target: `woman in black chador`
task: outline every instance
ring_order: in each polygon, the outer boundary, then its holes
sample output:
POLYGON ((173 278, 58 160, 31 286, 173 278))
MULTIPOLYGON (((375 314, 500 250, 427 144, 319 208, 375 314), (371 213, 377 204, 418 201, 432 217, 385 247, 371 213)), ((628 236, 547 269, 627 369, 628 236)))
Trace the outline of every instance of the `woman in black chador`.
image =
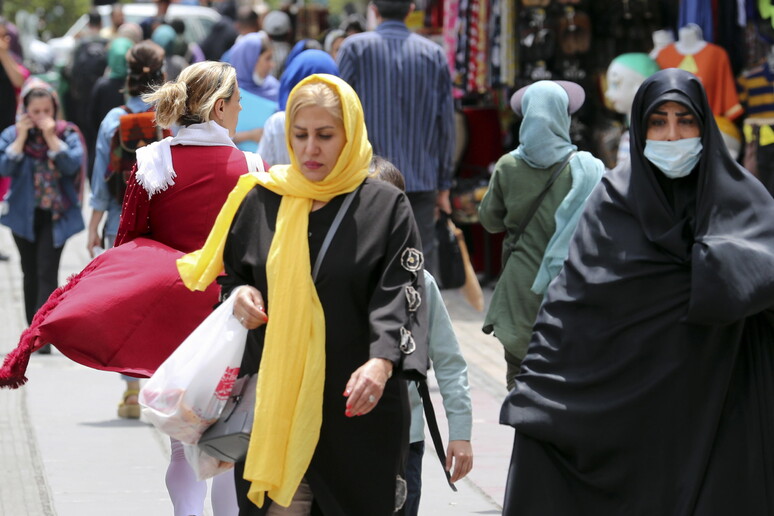
POLYGON ((767 312, 774 304, 774 200, 763 186, 729 156, 715 122, 699 79, 687 72, 668 68, 645 80, 634 99, 631 121, 631 170, 609 173, 593 193, 577 229, 563 270, 550 286, 516 384, 502 407, 501 422, 517 429, 504 506, 505 515, 774 515, 774 331, 767 312))

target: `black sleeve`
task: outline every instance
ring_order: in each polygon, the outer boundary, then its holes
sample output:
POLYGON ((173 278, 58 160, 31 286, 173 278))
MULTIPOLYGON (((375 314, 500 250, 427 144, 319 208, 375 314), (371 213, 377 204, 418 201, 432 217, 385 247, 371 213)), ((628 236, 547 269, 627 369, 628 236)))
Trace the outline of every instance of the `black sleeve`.
POLYGON ((410 205, 405 195, 401 194, 394 205, 391 215, 391 228, 380 278, 369 302, 369 318, 371 330, 370 353, 371 358, 385 358, 393 362, 406 378, 417 379, 425 377, 428 365, 427 335, 428 317, 426 306, 423 301, 424 291, 423 259, 419 235, 410 205))

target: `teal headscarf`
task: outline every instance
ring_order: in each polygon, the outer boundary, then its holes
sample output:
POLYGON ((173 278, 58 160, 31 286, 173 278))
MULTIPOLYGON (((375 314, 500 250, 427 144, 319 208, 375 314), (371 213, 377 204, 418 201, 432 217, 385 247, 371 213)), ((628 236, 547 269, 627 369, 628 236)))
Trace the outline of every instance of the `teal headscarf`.
POLYGON ((519 133, 520 146, 512 153, 517 157, 525 161, 533 168, 545 169, 559 162, 571 151, 578 148, 571 143, 569 132, 571 119, 568 110, 569 98, 564 89, 553 81, 538 81, 530 86, 523 95, 521 104, 523 117, 519 133))
POLYGON ((108 49, 107 62, 109 69, 109 78, 114 79, 124 79, 127 75, 126 54, 133 45, 133 43, 129 38, 119 37, 112 41, 108 49))
POLYGON ((177 34, 172 26, 165 24, 161 24, 153 32, 151 38, 152 41, 160 46, 164 49, 167 56, 173 55, 174 42, 177 34))

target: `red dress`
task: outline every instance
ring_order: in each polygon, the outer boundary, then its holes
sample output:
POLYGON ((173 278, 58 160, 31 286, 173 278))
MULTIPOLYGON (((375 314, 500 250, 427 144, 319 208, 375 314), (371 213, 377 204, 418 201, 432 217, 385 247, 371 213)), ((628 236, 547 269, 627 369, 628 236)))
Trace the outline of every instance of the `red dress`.
POLYGON ((144 187, 131 176, 126 193, 116 246, 97 257, 82 271, 57 290, 37 313, 31 326, 22 334, 19 346, 7 357, 0 371, 0 386, 18 387, 26 381, 24 374, 30 353, 49 342, 71 359, 89 367, 141 377, 148 377, 209 313, 217 302, 219 289, 215 282, 206 292, 191 292, 181 283, 175 261, 184 254, 202 247, 226 198, 248 166, 243 152, 233 147, 172 146, 171 151, 175 176, 174 184, 150 197, 144 187))

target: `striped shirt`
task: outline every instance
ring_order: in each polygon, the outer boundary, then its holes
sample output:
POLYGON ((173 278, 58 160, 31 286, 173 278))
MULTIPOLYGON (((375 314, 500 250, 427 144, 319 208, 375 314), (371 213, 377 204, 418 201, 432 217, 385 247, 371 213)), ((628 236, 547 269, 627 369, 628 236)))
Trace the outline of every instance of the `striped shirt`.
POLYGON ((739 96, 748 118, 774 118, 774 77, 767 64, 763 64, 752 69, 746 72, 738 79, 740 94, 739 96))
POLYGON ((410 32, 404 23, 387 19, 381 23, 375 31, 358 34, 346 38, 339 51, 337 59, 341 77, 353 87, 362 102, 368 134, 375 153, 392 162, 405 176, 407 192, 446 190, 451 186, 452 165, 455 140, 451 83, 449 70, 442 48, 430 40, 410 32))

